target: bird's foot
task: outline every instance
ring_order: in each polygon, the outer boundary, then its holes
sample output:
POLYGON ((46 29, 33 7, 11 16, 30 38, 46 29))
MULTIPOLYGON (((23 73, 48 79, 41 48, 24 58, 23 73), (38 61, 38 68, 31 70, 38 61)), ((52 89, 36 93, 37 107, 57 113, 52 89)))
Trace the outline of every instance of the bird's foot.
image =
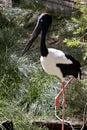
POLYGON ((60 105, 60 100, 58 96, 56 97, 55 98, 55 105, 56 109, 59 109, 60 105))

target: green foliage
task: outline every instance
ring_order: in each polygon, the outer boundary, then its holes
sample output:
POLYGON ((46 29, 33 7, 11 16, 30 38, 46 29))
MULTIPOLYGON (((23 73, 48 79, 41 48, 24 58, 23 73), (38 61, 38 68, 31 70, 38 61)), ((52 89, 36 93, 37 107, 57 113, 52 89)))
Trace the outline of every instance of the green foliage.
POLYGON ((80 41, 75 39, 76 38, 71 39, 67 38, 69 39, 65 38, 64 42, 68 44, 67 45, 71 47, 74 46, 78 46, 80 43, 80 41))
POLYGON ((85 85, 86 81, 85 79, 83 82, 77 80, 76 79, 68 89, 66 93, 68 93, 65 95, 67 95, 66 99, 67 97, 67 105, 69 106, 66 106, 70 109, 68 110, 72 112, 67 112, 67 116, 72 115, 72 117, 75 117, 73 118, 77 117, 77 114, 79 118, 79 114, 81 116, 82 115, 83 116, 84 107, 87 101, 87 94, 86 96, 87 88, 86 89, 87 85, 86 83, 85 85))
POLYGON ((75 15, 71 18, 71 22, 75 24, 73 24, 73 29, 69 30, 72 31, 72 36, 67 38, 65 38, 64 42, 68 44, 67 45, 72 47, 73 46, 82 46, 84 49, 84 55, 83 59, 86 60, 87 58, 87 23, 86 25, 87 19, 87 4, 83 4, 85 5, 81 5, 78 10, 79 10, 76 16, 75 15), (80 11, 80 16, 79 14, 80 11))
POLYGON ((23 8, 28 8, 36 11, 37 10, 41 9, 41 7, 43 7, 42 1, 40 0, 35 1, 37 0, 25 0, 27 1, 23 0, 20 0, 20 2, 19 6, 23 8))

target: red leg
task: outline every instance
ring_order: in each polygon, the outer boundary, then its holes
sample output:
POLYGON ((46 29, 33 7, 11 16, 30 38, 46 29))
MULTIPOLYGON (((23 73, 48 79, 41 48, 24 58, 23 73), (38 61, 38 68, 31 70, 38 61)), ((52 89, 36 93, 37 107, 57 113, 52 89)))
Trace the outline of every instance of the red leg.
MULTIPOLYGON (((63 92, 63 87, 60 92, 59 92, 55 98, 55 105, 56 109, 58 109, 60 104, 60 96, 61 96, 63 92)), ((73 81, 74 77, 71 77, 73 78, 69 78, 71 79, 64 85, 64 89, 73 81)))
POLYGON ((55 105, 56 109, 59 109, 60 105, 60 96, 57 95, 55 98, 55 105))
POLYGON ((63 89, 62 93, 63 97, 62 107, 65 106, 66 103, 64 91, 65 90, 64 83, 63 81, 62 83, 62 91, 63 89))
POLYGON ((62 109, 62 130, 64 130, 64 119, 65 107, 65 97, 64 86, 64 82, 62 82, 62 87, 63 91, 62 92, 63 96, 62 109))

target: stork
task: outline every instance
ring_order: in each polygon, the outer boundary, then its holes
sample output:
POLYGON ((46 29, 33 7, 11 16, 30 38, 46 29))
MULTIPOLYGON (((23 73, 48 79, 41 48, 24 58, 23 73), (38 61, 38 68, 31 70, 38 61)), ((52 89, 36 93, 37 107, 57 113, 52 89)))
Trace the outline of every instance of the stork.
POLYGON ((65 89, 68 85, 74 78, 78 78, 78 76, 81 80, 81 68, 80 70, 81 65, 80 65, 79 61, 78 61, 70 55, 69 54, 65 54, 63 51, 52 48, 47 48, 45 41, 46 43, 46 35, 50 26, 52 22, 52 16, 50 14, 46 13, 42 13, 38 18, 37 23, 34 29, 30 38, 26 44, 24 49, 22 53, 23 56, 29 49, 32 45, 32 44, 39 34, 41 31, 41 34, 40 49, 41 55, 40 60, 42 67, 46 73, 48 73, 50 75, 58 76, 61 80, 62 84, 62 88, 61 90, 55 98, 55 105, 56 111, 59 107, 59 104, 60 96, 63 95, 62 110, 62 130, 64 130, 64 114, 65 100, 65 96, 64 91, 65 89), (72 75, 72 77, 66 85, 64 84, 65 80, 65 77, 68 75, 72 75))

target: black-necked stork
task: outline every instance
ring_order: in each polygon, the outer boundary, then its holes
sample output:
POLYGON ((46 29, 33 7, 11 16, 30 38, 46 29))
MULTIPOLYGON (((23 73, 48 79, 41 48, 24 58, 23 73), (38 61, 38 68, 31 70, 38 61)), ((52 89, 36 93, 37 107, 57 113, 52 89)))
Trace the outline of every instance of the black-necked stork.
POLYGON ((46 36, 48 29, 52 22, 52 16, 50 14, 46 13, 42 13, 39 17, 36 25, 30 39, 29 40, 24 49, 22 53, 23 56, 29 49, 32 44, 39 34, 41 31, 41 38, 40 47, 41 57, 40 59, 42 67, 46 73, 47 72, 50 75, 54 75, 59 77, 61 79, 62 83, 62 89, 55 98, 55 105, 57 110, 59 106, 59 98, 62 93, 63 97, 63 100, 62 105, 63 109, 62 118, 63 119, 62 126, 62 130, 64 130, 64 113, 65 99, 64 90, 67 86, 73 79, 73 77, 78 78, 78 75, 81 79, 81 71, 80 67, 81 67, 80 63, 70 55, 64 53, 63 51, 52 48, 47 48, 46 45, 45 40, 46 42, 46 36), (64 84, 65 78, 67 75, 71 75, 73 76, 65 86, 64 84))

